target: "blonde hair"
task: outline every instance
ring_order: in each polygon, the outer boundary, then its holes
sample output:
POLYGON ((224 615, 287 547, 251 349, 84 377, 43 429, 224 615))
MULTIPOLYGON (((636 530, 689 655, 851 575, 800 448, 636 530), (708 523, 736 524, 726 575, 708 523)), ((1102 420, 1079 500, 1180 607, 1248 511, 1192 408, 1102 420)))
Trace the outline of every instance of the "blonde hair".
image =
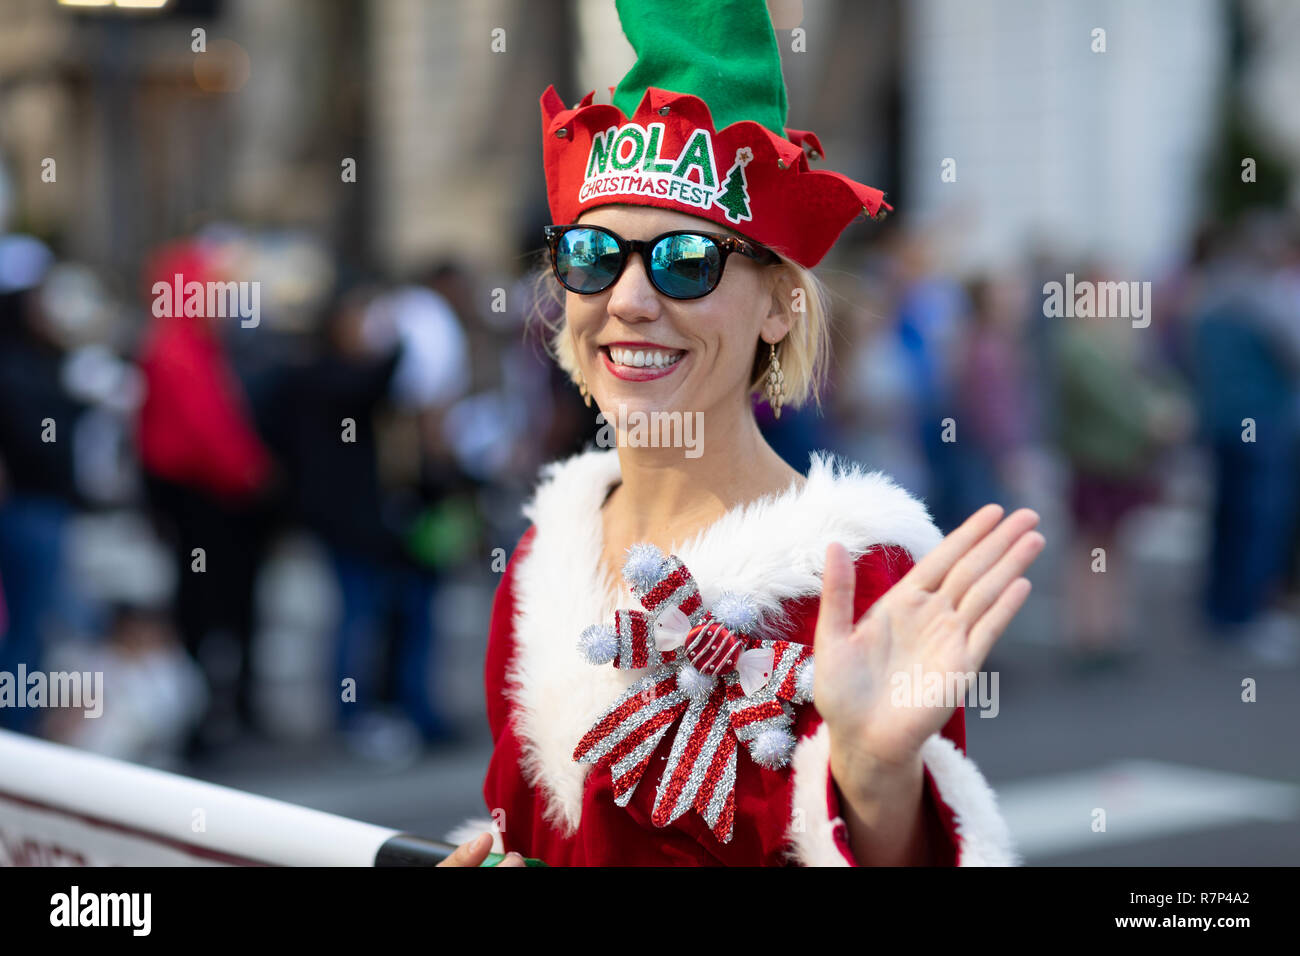
MULTIPOLYGON (((784 377, 783 388, 784 405, 798 409, 811 399, 820 409, 821 389, 830 360, 830 322, 829 295, 823 282, 808 268, 778 253, 782 274, 773 291, 787 300, 791 329, 776 346, 777 357, 784 377)), ((540 323, 548 353, 577 387, 578 375, 572 337, 568 332, 565 304, 565 291, 552 272, 548 253, 543 251, 528 281, 533 305, 525 318, 525 329, 540 323)), ((758 339, 747 393, 763 395, 771 351, 769 343, 758 339)))

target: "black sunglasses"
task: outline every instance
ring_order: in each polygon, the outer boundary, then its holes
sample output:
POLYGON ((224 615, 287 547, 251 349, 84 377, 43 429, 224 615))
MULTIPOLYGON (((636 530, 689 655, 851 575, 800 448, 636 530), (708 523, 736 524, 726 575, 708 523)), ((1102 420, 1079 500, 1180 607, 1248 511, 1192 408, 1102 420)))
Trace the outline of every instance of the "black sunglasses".
POLYGON ((770 249, 738 237, 690 230, 673 230, 647 240, 628 240, 603 227, 592 225, 547 225, 544 230, 554 273, 565 289, 582 294, 596 294, 610 288, 619 278, 631 254, 639 252, 651 283, 663 295, 676 299, 693 299, 703 297, 716 289, 721 279, 726 260, 733 253, 739 253, 763 265, 780 263, 780 257, 770 249))

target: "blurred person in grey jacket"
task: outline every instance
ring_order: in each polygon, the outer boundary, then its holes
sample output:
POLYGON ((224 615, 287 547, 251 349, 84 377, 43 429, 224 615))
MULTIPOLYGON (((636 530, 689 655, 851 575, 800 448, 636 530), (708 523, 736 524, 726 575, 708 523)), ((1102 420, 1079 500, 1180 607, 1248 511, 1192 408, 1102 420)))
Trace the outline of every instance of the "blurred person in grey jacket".
POLYGON ((1300 280, 1295 239, 1276 218, 1261 215, 1248 217, 1233 232, 1221 238, 1206 267, 1199 305, 1194 314, 1193 348, 1203 437, 1212 455, 1215 486, 1207 587, 1207 610, 1214 637, 1243 645, 1263 660, 1286 665, 1300 659, 1296 622, 1280 612, 1276 604, 1285 584, 1289 557, 1300 533, 1300 325, 1300 280))

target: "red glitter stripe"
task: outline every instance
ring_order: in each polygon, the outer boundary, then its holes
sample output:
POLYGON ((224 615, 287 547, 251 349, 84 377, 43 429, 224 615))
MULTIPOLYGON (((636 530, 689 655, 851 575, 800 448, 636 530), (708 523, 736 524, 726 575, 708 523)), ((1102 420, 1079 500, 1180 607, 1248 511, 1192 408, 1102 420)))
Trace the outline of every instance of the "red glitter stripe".
POLYGON ((613 666, 620 669, 624 666, 622 653, 624 620, 626 619, 627 612, 623 610, 615 610, 614 628, 618 642, 618 650, 615 655, 613 666))
POLYGON ((647 644, 648 637, 647 618, 641 614, 632 614, 631 620, 632 668, 642 668, 647 666, 649 659, 647 644))
POLYGON ((637 650, 636 637, 639 628, 644 632, 648 627, 649 620, 643 612, 633 609, 621 609, 615 611, 615 631, 618 636, 619 649, 612 664, 617 668, 636 668, 646 666, 646 650, 637 650), (625 627, 628 632, 626 643, 630 646, 632 659, 629 664, 623 653, 625 627), (642 658, 638 664, 638 657, 642 658))
POLYGON ((744 693, 739 681, 727 684, 727 694, 728 700, 733 706, 733 712, 736 705, 743 705, 744 693))
POLYGON ((735 790, 734 786, 727 795, 724 806, 717 822, 713 828, 714 835, 722 842, 727 842, 730 838, 734 820, 735 808, 735 790))
POLYGON ((591 728, 575 748, 573 759, 579 760, 598 743, 610 734, 629 716, 655 699, 672 690, 676 683, 676 675, 672 674, 653 687, 653 697, 649 702, 641 693, 630 697, 619 706, 606 714, 591 728))
POLYGON ((689 617, 692 614, 701 606, 702 600, 697 590, 680 603, 679 607, 682 612, 689 617))
POLYGON ((682 791, 689 780, 694 765, 706 741, 719 712, 720 696, 715 693, 710 698, 702 711, 685 749, 676 767, 663 799, 652 815, 652 821, 657 826, 666 826, 682 791))
POLYGON ((681 587, 692 582, 691 575, 684 565, 679 565, 657 585, 640 598, 641 604, 649 611, 653 611, 665 600, 681 587))
POLYGON ((613 792, 616 800, 629 790, 635 787, 644 774, 653 755, 653 751, 645 755, 641 761, 622 776, 613 781, 613 792))
POLYGON ((694 806, 697 812, 704 814, 708 808, 729 756, 735 751, 736 739, 731 733, 726 732, 705 775, 704 781, 695 799, 694 806))
POLYGON ((611 749, 609 753, 600 759, 598 765, 612 766, 629 754, 645 740, 666 725, 670 723, 685 710, 686 702, 681 702, 669 706, 651 717, 631 731, 611 749))
POLYGON ((770 700, 763 703, 740 709, 734 709, 731 713, 731 723, 734 729, 739 729, 753 723, 781 715, 784 711, 779 700, 770 700))
POLYGON ((777 696, 783 699, 791 700, 796 692, 798 669, 805 660, 813 654, 809 647, 803 646, 797 658, 779 687, 775 692, 777 696))
MULTIPOLYGON (((600 761, 598 765, 611 767, 633 750, 645 739, 651 736, 664 726, 669 724, 681 714, 685 707, 684 702, 666 709, 644 724, 617 745, 610 755, 600 761)), ((620 797, 628 790, 635 787, 647 768, 654 751, 650 751, 634 766, 612 781, 615 797, 620 797)))

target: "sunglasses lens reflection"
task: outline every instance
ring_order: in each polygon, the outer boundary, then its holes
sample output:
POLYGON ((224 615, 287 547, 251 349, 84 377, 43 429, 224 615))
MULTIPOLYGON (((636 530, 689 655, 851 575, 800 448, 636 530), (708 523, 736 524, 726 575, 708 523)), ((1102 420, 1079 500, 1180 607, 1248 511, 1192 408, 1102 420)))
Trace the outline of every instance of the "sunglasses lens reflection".
POLYGON ((699 235, 673 235, 663 239, 651 249, 652 277, 654 283, 664 294, 678 298, 691 298, 698 297, 712 290, 720 278, 722 258, 721 251, 715 242, 708 237, 699 235))
POLYGON ((579 228, 566 231, 560 236, 555 252, 556 269, 563 283, 573 291, 581 293, 595 293, 607 288, 618 274, 622 257, 620 249, 614 238, 605 232, 589 228, 579 228))

